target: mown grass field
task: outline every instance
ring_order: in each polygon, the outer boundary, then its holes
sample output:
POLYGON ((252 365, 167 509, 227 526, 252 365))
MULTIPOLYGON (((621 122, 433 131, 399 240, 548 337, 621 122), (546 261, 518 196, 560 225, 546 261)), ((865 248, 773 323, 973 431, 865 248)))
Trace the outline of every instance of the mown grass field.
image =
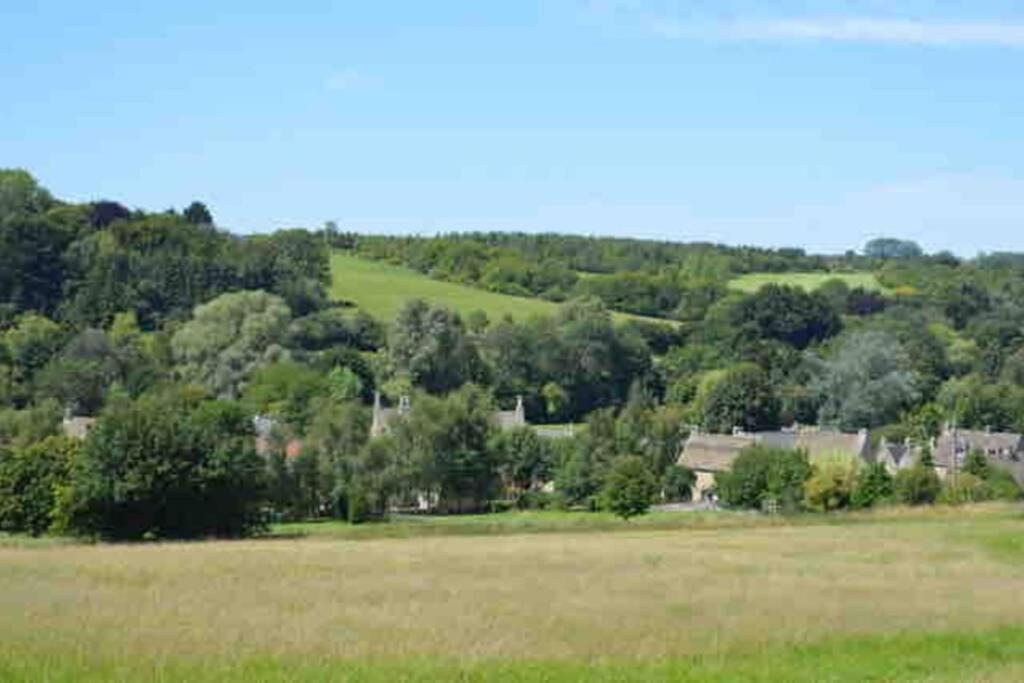
POLYGON ((809 291, 813 291, 829 280, 836 279, 843 281, 850 287, 862 287, 868 290, 881 291, 885 289, 873 273, 837 273, 807 272, 805 273, 751 273, 742 275, 730 281, 729 286, 735 290, 749 293, 757 291, 766 284, 775 284, 799 287, 809 291))
MULTIPOLYGON (((478 310, 484 311, 493 322, 508 316, 520 320, 536 315, 555 315, 560 304, 535 298, 520 297, 491 292, 482 289, 434 279, 413 270, 379 261, 365 259, 343 252, 335 252, 330 256, 333 278, 331 292, 332 298, 351 302, 379 320, 390 322, 410 299, 419 298, 435 304, 443 304, 464 316, 478 310)), ((672 324, 672 322, 621 313, 613 313, 615 320, 643 319, 672 324)))
MULTIPOLYGON (((665 521, 625 523, 581 533, 560 527, 572 514, 538 515, 552 533, 418 536, 354 540, 335 534, 243 541, 104 546, 9 542, 0 545, 0 681, 447 681, 652 681, 1018 681, 1024 679, 1024 542, 1024 515, 1018 507, 988 506, 956 510, 893 511, 848 517, 808 517, 795 524, 753 516, 727 515, 723 526, 681 513, 672 529, 665 521)), ((510 528, 524 518, 510 516, 510 528)))

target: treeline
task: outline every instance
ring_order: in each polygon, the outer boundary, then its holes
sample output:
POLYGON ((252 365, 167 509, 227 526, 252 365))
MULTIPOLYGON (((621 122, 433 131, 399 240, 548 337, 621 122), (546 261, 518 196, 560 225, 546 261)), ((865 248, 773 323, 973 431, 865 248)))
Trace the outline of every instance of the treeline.
POLYGON ((773 429, 796 421, 853 430, 868 426, 891 440, 929 441, 947 419, 966 427, 1024 430, 1024 257, 1001 253, 963 262, 947 254, 923 255, 912 243, 872 242, 860 256, 824 257, 776 251, 557 236, 481 235, 428 239, 366 237, 297 229, 248 238, 217 230, 209 209, 200 203, 154 215, 107 201, 72 204, 55 199, 23 171, 0 173, 0 530, 53 530, 121 538, 249 534, 271 519, 332 515, 362 520, 398 506, 463 512, 505 505, 607 507, 629 513, 653 501, 685 498, 691 475, 674 464, 690 424, 714 431, 773 429), (566 302, 555 317, 491 320, 484 311, 463 318, 442 306, 413 301, 386 325, 327 297, 330 244, 458 277, 481 277, 505 258, 563 280, 566 302), (888 288, 884 293, 852 288, 835 279, 814 292, 774 285, 748 295, 724 287, 726 277, 748 270, 832 269, 872 267, 888 288), (500 431, 492 421, 495 408, 510 409, 520 395, 531 423, 579 423, 572 438, 546 441, 530 430, 500 431), (370 407, 376 390, 391 404, 411 394, 414 410, 381 438, 369 438, 370 407), (676 321, 613 323, 608 306, 643 299, 676 321), (664 301, 644 288, 644 278, 666 278, 679 301, 664 301), (97 420, 84 441, 64 437, 86 423, 65 417, 97 420), (611 277, 637 286, 605 289, 611 277))
POLYGON ((430 238, 335 235, 334 244, 355 249, 362 256, 402 264, 436 278, 462 283, 502 293, 561 301, 581 297, 599 297, 609 308, 649 316, 685 319, 694 301, 709 302, 725 294, 725 282, 738 273, 760 271, 825 270, 830 261, 823 257, 806 255, 802 250, 772 250, 749 247, 733 248, 710 244, 685 244, 616 238, 595 238, 550 234, 533 235, 517 233, 467 233, 430 238))
MULTIPOLYGON (((947 252, 928 256, 913 242, 889 238, 874 239, 859 253, 851 251, 839 256, 810 255, 799 249, 771 249, 698 243, 661 242, 618 238, 600 238, 553 234, 471 233, 445 235, 432 238, 375 236, 340 234, 332 227, 326 232, 331 243, 339 248, 352 249, 364 257, 401 264, 434 277, 502 293, 561 301, 581 297, 597 297, 611 309, 647 316, 687 321, 699 319, 710 305, 726 296, 731 279, 746 273, 829 272, 876 272, 888 283, 907 284, 907 262, 919 266, 970 266, 947 252)), ((993 265, 996 258, 987 256, 975 263, 993 265)), ((859 295, 871 294, 861 289, 859 295)))

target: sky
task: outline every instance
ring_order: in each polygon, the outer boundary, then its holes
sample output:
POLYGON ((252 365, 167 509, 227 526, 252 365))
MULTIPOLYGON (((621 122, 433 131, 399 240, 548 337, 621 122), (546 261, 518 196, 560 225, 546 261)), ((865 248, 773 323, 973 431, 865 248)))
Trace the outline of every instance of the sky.
POLYGON ((240 233, 336 222, 345 231, 427 234, 471 230, 549 231, 768 246, 799 246, 815 252, 841 252, 883 235, 916 240, 929 251, 1024 250, 1024 3, 994 0, 777 0, 594 0, 291 2, 178 0, 160 3, 5 0, 0 5, 0 167, 25 167, 58 197, 79 201, 107 198, 152 211, 204 200, 221 226, 240 233))

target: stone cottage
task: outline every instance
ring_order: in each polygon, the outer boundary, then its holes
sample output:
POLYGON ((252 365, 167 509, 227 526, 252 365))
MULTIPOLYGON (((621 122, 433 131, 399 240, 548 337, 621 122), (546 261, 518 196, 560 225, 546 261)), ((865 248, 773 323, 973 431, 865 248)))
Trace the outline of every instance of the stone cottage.
POLYGON ((795 426, 777 431, 747 432, 737 429, 731 434, 710 434, 694 428, 683 444, 677 464, 693 470, 697 478, 692 489, 692 501, 703 501, 714 488, 716 475, 731 470, 733 461, 745 447, 758 444, 773 448, 806 451, 811 459, 834 453, 844 453, 859 459, 868 460, 870 451, 870 442, 868 430, 861 430, 855 433, 848 433, 814 427, 795 426))

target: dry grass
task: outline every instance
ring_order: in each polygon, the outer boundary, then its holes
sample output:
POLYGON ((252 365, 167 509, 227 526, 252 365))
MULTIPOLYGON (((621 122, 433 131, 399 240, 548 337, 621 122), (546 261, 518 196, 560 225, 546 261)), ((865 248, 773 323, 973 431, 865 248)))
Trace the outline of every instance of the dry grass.
POLYGON ((464 661, 507 659, 673 658, 702 653, 751 652, 776 644, 802 644, 837 638, 937 631, 964 632, 1020 623, 1024 616, 1024 566, 999 539, 1016 538, 1023 526, 1019 511, 982 507, 971 512, 938 514, 936 524, 920 514, 888 514, 875 522, 847 525, 761 527, 702 531, 663 531, 347 541, 311 539, 123 546, 0 547, 0 639, 6 646, 117 657, 121 653, 157 658, 284 656, 362 658, 436 657, 464 661))

